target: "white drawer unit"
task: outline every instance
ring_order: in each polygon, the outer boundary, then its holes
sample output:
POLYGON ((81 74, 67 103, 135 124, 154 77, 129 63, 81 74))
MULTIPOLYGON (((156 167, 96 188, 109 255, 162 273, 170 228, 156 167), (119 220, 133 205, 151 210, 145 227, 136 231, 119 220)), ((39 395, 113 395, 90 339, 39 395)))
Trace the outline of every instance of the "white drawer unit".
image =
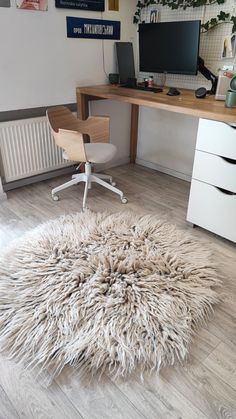
POLYGON ((216 187, 196 180, 192 180, 190 196, 187 219, 191 222, 230 240, 236 242, 236 194, 232 195, 224 192, 216 187))
MULTIPOLYGON (((224 157, 227 157, 232 159, 236 159, 236 128, 233 127, 224 123, 210 120, 200 119, 199 122, 196 150, 204 151, 224 157)), ((236 113, 235 115, 235 122, 236 120, 236 113)))
POLYGON ((204 120, 200 119, 199 124, 192 180, 188 207, 187 220, 194 224, 202 227, 232 241, 236 242, 236 130, 224 123, 213 121, 204 120))
MULTIPOLYGON (((236 193, 236 159, 234 160, 226 158, 216 155, 196 150, 192 177, 197 180, 205 182, 218 187, 226 189, 232 192, 236 193)), ((235 134, 236 137, 236 131, 235 134)))

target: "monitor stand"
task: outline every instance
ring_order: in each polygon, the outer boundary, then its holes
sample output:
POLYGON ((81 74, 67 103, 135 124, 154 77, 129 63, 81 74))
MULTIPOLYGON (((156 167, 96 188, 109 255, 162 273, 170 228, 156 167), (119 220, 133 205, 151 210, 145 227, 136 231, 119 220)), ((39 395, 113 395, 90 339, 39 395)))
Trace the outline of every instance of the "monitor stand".
POLYGON ((213 95, 216 93, 218 78, 218 77, 213 74, 204 64, 204 61, 199 55, 198 60, 198 71, 207 79, 211 81, 212 85, 211 90, 208 92, 213 95))

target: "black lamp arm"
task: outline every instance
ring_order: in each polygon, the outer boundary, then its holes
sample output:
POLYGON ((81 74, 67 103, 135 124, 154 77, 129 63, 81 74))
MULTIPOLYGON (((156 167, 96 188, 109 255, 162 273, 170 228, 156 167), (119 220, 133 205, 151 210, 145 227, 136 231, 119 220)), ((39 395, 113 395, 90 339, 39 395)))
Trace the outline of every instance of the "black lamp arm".
POLYGON ((198 60, 198 71, 207 79, 211 81, 212 85, 212 87, 210 91, 210 94, 215 94, 216 92, 217 85, 218 79, 218 77, 213 74, 204 64, 204 61, 199 55, 198 60))

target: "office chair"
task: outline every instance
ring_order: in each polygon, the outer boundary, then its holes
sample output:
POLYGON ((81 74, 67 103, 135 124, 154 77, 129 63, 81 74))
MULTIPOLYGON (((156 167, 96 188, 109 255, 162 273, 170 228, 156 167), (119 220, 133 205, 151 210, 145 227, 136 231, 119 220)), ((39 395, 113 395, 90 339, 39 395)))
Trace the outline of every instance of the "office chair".
POLYGON ((67 107, 59 106, 47 109, 47 117, 48 123, 56 143, 60 147, 64 149, 63 156, 64 159, 85 164, 85 172, 73 175, 71 180, 57 187, 52 190, 52 197, 56 202, 59 198, 57 193, 71 186, 81 182, 85 182, 83 201, 83 210, 86 206, 88 190, 92 188, 90 183, 95 182, 119 195, 123 204, 128 202, 122 191, 116 188, 111 176, 102 174, 92 174, 92 164, 101 163, 105 163, 111 160, 114 156, 116 152, 116 147, 109 143, 109 117, 90 117, 86 120, 78 120, 67 107), (84 143, 83 134, 89 135, 91 143, 84 143))

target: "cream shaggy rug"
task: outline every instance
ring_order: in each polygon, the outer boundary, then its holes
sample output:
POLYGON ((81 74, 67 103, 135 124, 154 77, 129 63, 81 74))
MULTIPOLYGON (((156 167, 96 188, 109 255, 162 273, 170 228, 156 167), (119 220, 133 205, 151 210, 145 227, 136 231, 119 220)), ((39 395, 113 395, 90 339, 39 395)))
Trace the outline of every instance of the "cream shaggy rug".
POLYGON ((14 243, 0 260, 0 348, 4 353, 31 368, 38 367, 43 370, 49 370, 54 378, 67 364, 86 369, 91 373, 107 373, 114 377, 126 376, 137 368, 144 370, 158 370, 163 366, 185 358, 196 327, 208 316, 218 299, 214 286, 220 283, 217 274, 210 264, 208 251, 173 226, 159 221, 153 216, 138 216, 126 213, 112 214, 88 212, 65 216, 42 225, 14 243))

